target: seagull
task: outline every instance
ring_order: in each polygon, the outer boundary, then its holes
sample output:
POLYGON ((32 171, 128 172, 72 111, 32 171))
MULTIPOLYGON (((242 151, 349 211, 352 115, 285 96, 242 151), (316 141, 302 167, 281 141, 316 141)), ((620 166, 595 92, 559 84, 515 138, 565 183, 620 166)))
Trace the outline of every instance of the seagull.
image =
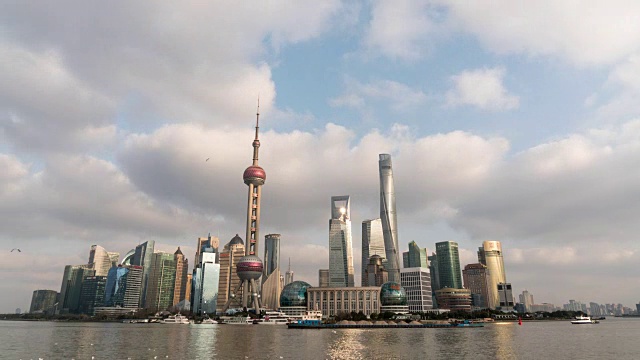
POLYGON ((204 161, 206 162, 209 161, 210 158, 208 158, 204 161))
POLYGON ((18 252, 22 252, 21 251, 19 248, 15 248, 10 251, 13 252, 17 250, 18 252))

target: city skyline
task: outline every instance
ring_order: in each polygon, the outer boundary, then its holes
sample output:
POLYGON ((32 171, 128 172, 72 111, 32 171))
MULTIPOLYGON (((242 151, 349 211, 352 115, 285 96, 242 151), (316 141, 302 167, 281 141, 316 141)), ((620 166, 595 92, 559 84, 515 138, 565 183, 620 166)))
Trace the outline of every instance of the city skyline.
POLYGON ((133 5, 51 3, 36 7, 18 1, 0 5, 0 213, 0 292, 0 312, 8 312, 29 302, 33 288, 58 289, 65 264, 86 264, 88 247, 95 244, 123 256, 138 244, 154 240, 156 249, 172 253, 179 245, 193 267, 196 243, 192 239, 212 233, 226 242, 238 232, 245 238, 246 187, 238 178, 245 168, 256 100, 259 96, 263 113, 261 163, 269 172, 269 187, 262 200, 262 233, 282 233, 281 258, 292 257, 296 279, 315 283, 328 258, 326 202, 334 194, 350 194, 352 202, 354 266, 360 270, 361 220, 379 217, 378 153, 392 155, 400 250, 412 239, 432 251, 434 243, 449 240, 459 243, 461 264, 476 263, 476 249, 485 240, 500 240, 505 252, 504 264, 516 294, 526 287, 537 299, 558 304, 569 298, 585 301, 634 303, 639 295, 625 284, 638 280, 631 270, 640 259, 640 246, 635 239, 640 227, 634 216, 640 209, 636 165, 640 160, 639 88, 640 4, 616 1, 608 5, 565 1, 525 3, 518 7, 509 2, 404 1, 394 6, 383 1, 330 1, 322 2, 263 2, 255 4, 143 2, 133 5))

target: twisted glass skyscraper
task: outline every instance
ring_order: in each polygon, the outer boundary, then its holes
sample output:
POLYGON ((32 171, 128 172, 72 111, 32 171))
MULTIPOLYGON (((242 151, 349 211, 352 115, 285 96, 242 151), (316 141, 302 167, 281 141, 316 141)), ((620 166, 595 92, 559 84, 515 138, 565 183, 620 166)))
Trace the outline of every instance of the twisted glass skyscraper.
POLYGON ((389 281, 400 283, 400 264, 398 248, 397 221, 396 212, 395 195, 391 157, 389 154, 379 154, 379 161, 380 189, 380 219, 381 217, 387 264, 386 265, 389 281))

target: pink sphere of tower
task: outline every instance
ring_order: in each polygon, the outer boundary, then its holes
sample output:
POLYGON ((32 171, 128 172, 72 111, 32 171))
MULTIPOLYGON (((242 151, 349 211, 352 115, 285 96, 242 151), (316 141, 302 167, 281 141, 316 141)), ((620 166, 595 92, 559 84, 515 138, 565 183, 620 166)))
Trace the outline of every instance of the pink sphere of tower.
POLYGON ((264 185, 266 178, 266 173, 262 167, 255 165, 250 166, 244 171, 243 176, 244 183, 248 185, 251 184, 256 185, 264 185))
POLYGON ((241 280, 257 280, 262 275, 263 269, 263 265, 262 260, 258 257, 254 255, 250 255, 240 258, 236 266, 236 270, 237 274, 241 280))

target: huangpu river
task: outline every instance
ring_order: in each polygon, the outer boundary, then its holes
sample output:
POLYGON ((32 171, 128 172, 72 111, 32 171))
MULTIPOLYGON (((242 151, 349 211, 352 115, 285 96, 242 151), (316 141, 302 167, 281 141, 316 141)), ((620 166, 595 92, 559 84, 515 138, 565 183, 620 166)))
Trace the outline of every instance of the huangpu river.
POLYGON ((520 326, 516 323, 489 323, 483 328, 433 329, 349 329, 295 330, 280 326, 252 325, 193 325, 35 322, 0 321, 0 359, 253 359, 495 359, 640 359, 640 318, 609 318, 594 325, 573 325, 566 321, 525 322, 520 326))

